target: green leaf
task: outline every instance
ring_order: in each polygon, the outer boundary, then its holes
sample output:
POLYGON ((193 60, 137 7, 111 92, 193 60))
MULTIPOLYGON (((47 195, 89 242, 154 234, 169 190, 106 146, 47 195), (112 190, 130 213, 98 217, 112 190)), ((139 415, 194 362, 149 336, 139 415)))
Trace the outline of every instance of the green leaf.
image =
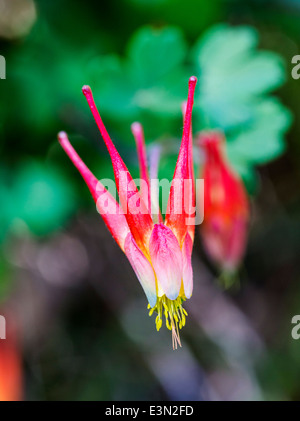
POLYGON ((204 69, 222 66, 226 63, 232 63, 237 60, 248 50, 256 47, 258 40, 258 33, 254 28, 245 26, 235 28, 231 28, 227 25, 221 24, 211 28, 199 39, 194 48, 193 53, 194 59, 200 69, 204 69))

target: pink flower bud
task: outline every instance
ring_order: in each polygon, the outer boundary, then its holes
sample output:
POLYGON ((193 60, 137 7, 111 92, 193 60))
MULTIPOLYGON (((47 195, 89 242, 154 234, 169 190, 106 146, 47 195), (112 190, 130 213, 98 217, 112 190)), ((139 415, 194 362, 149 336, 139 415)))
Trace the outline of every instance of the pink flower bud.
POLYGON ((250 211, 248 197, 242 181, 232 168, 226 158, 224 148, 225 144, 223 135, 215 131, 209 131, 200 133, 199 144, 204 152, 204 164, 201 172, 201 176, 204 180, 204 220, 200 228, 205 250, 210 258, 225 272, 234 272, 240 264, 244 254, 247 240, 247 236, 249 216, 250 211))

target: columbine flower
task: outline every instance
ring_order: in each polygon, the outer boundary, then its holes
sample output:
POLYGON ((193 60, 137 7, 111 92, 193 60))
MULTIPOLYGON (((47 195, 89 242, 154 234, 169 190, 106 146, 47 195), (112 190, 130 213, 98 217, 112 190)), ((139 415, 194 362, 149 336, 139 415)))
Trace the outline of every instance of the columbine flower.
POLYGON ((190 129, 195 86, 197 81, 196 77, 191 77, 189 81, 189 89, 184 121, 183 136, 169 197, 165 221, 159 212, 150 213, 159 206, 157 197, 151 197, 151 190, 146 158, 146 152, 143 131, 140 123, 134 123, 131 128, 136 141, 142 185, 138 190, 125 164, 117 151, 106 130, 95 104, 90 87, 86 86, 82 89, 102 136, 111 157, 119 199, 119 204, 90 171, 82 161, 69 142, 66 133, 62 132, 58 135, 61 145, 81 174, 90 190, 98 209, 113 237, 125 253, 135 272, 143 288, 149 303, 150 315, 157 311, 156 322, 157 331, 161 328, 164 315, 167 328, 172 331, 173 349, 180 345, 179 329, 184 327, 187 313, 181 304, 192 295, 193 281, 191 262, 191 257, 194 235, 194 226, 192 222, 195 198, 192 187, 193 179, 190 129))
POLYGON ((16 327, 12 327, 11 319, 6 318, 9 323, 10 329, 7 328, 6 339, 0 339, 0 401, 18 401, 22 400, 22 377, 21 354, 17 338, 17 332, 16 327))
POLYGON ((203 166, 201 175, 204 180, 204 220, 200 230, 202 235, 204 246, 208 254, 225 272, 234 273, 240 263, 244 253, 246 244, 249 215, 249 205, 245 189, 241 180, 231 167, 225 158, 224 147, 224 138, 222 133, 211 131, 201 133, 199 143, 205 153, 205 161, 203 166))

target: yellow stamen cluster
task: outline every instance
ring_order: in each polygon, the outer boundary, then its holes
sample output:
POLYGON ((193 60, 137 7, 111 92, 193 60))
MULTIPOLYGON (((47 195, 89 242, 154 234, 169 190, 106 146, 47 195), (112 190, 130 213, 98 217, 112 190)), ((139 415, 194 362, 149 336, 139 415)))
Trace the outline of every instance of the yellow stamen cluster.
POLYGON ((173 349, 177 349, 177 344, 181 346, 179 331, 185 325, 186 321, 186 317, 188 314, 182 306, 183 302, 187 299, 183 296, 178 296, 177 299, 173 300, 168 299, 165 294, 161 297, 157 297, 157 301, 155 306, 151 308, 149 303, 148 306, 149 312, 149 316, 152 316, 154 310, 157 314, 155 322, 157 331, 159 331, 162 325, 163 321, 163 314, 165 318, 166 326, 172 333, 172 339, 173 349))

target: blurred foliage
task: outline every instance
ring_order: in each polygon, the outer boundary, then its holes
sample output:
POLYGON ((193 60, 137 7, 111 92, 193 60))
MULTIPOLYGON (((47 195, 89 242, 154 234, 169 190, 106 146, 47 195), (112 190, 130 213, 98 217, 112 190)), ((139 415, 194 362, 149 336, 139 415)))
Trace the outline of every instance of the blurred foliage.
MULTIPOLYGON (((213 27, 196 41, 196 46, 189 49, 182 30, 178 27, 164 26, 157 28, 146 26, 137 30, 128 41, 125 58, 117 54, 103 55, 106 37, 102 34, 78 50, 72 47, 69 39, 58 31, 50 32, 54 10, 42 1, 40 5, 40 18, 25 42, 13 49, 8 59, 10 63, 9 76, 5 88, 7 94, 1 96, 0 108, 4 122, 4 138, 8 136, 10 127, 14 127, 14 138, 11 142, 17 142, 19 153, 44 156, 52 142, 55 134, 60 128, 58 121, 72 132, 80 132, 84 137, 88 137, 87 126, 93 127, 94 122, 86 123, 87 108, 80 94, 80 88, 85 83, 91 84, 99 107, 119 144, 124 142, 134 148, 129 124, 138 119, 144 124, 147 141, 156 140, 162 137, 177 138, 179 143, 181 120, 181 104, 185 97, 188 77, 195 73, 200 79, 200 89, 196 103, 194 129, 198 131, 208 126, 223 129, 228 136, 229 157, 253 190, 253 165, 265 163, 284 152, 284 135, 290 124, 290 114, 277 98, 270 97, 269 93, 284 82, 284 66, 279 56, 271 52, 257 51, 258 33, 251 27, 233 28, 223 25, 213 27), (18 115, 18 127, 14 125, 16 109, 23 110, 18 115), (264 138, 264 148, 260 147, 260 138, 264 138)), ((173 173, 177 148, 166 142, 161 175, 170 179, 173 173)), ((60 225, 64 218, 64 212, 56 211, 50 219, 44 218, 44 231, 48 232, 60 225)), ((108 176, 107 165, 100 165, 96 176, 103 178, 108 176)), ((8 209, 13 207, 13 201, 2 209, 1 221, 14 216, 7 215, 8 209)), ((4 146, 4 152, 12 155, 14 161, 19 158, 7 142, 4 146)), ((23 219, 34 233, 39 223, 32 220, 23 219)), ((97 158, 91 167, 96 167, 102 158, 97 158)), ((73 19, 80 10, 75 7, 73 19)), ((33 183, 37 173, 33 173, 31 178, 33 183)), ((56 201, 60 200, 60 193, 58 189, 56 201)), ((72 19, 65 22, 68 29, 72 19)), ((55 193, 53 184, 48 188, 55 193)), ((13 200, 11 194, 5 201, 13 200)), ((69 181, 65 179, 62 183, 66 185, 69 181)), ((66 177, 62 171, 60 178, 66 177)))

